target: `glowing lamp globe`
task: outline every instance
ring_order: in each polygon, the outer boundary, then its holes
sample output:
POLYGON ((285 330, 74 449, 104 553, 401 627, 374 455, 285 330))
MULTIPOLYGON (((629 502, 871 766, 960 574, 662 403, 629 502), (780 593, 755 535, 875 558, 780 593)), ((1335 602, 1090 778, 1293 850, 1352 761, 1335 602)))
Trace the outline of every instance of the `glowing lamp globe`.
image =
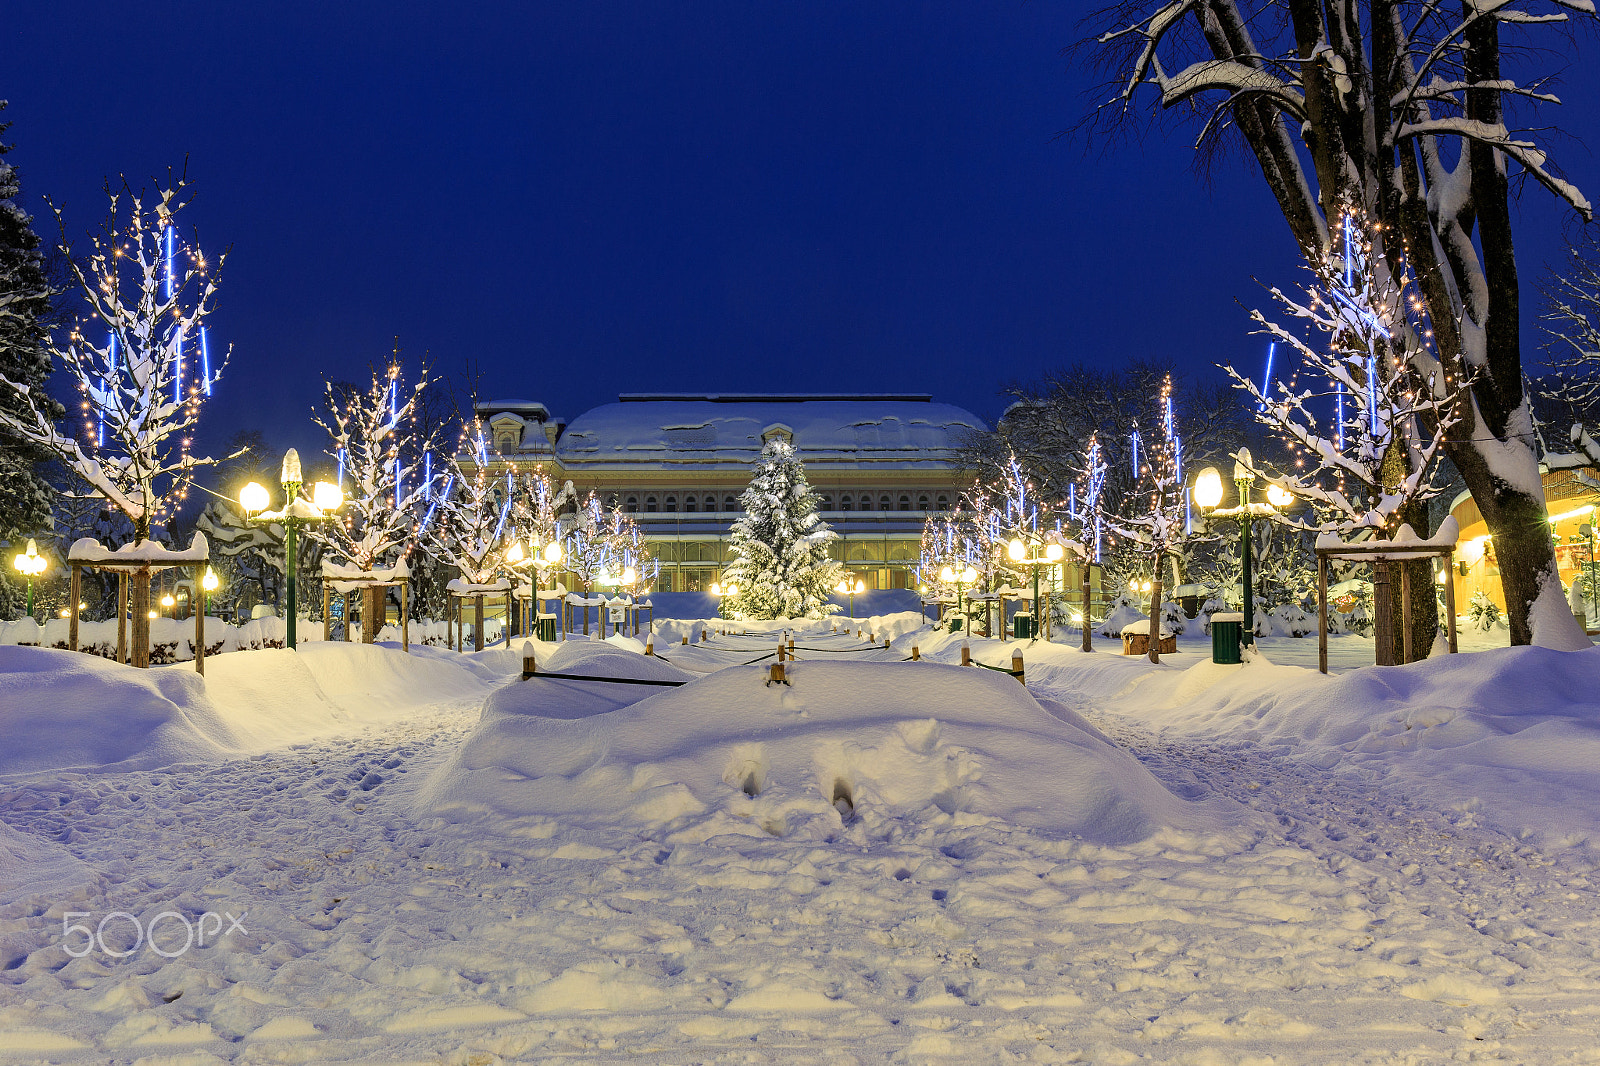
POLYGON ((1267 493, 1268 502, 1276 508, 1282 509, 1292 505, 1295 499, 1292 493, 1276 484, 1268 486, 1267 493))
POLYGON ((1023 542, 1018 538, 1013 538, 1007 546, 1007 554, 1011 560, 1019 562, 1023 560, 1026 556, 1026 548, 1023 542))
POLYGON ((1222 484, 1220 473, 1213 467, 1207 467, 1199 473, 1194 483, 1192 491, 1195 504, 1203 510, 1210 510, 1219 506, 1222 498, 1222 484))
POLYGON ((625 568, 622 575, 621 583, 625 585, 632 585, 637 579, 637 575, 635 569, 631 566, 625 568))
POLYGON ((546 546, 543 551, 543 556, 547 564, 555 564, 560 562, 563 557, 563 550, 561 544, 553 541, 546 546))
MULTIPOLYGON (((977 575, 975 569, 969 566, 962 574, 962 582, 968 584, 975 582, 977 575)), ((858 585, 858 591, 860 590, 858 585)))
POLYGON ((174 606, 176 601, 172 595, 169 593, 164 595, 160 601, 163 607, 170 608, 174 606))
POLYGON ((712 595, 717 595, 719 596, 723 594, 723 590, 719 582, 713 582, 710 587, 710 591, 712 595))
POLYGON ((513 566, 521 564, 525 560, 526 554, 520 541, 513 543, 506 553, 506 560, 508 564, 513 566))
POLYGON ((1051 543, 1046 548, 1046 560, 1052 563, 1059 562, 1064 556, 1064 549, 1062 545, 1058 543, 1051 543))
POLYGON ((270 501, 268 491, 258 483, 252 482, 242 488, 239 494, 239 501, 241 506, 247 514, 253 514, 265 510, 270 501))
POLYGON ((859 580, 856 583, 854 591, 858 594, 864 593, 865 589, 864 582, 859 580))
POLYGON ((341 507, 344 500, 342 491, 337 484, 320 481, 313 486, 312 502, 320 510, 326 512, 334 511, 341 507))
POLYGON ((208 567, 202 579, 202 587, 207 592, 214 592, 219 586, 219 579, 212 569, 208 567))
POLYGON ((726 590, 729 596, 738 595, 738 586, 735 584, 729 584, 726 590))
MULTIPOLYGON (((955 578, 955 574, 951 566, 945 565, 940 572, 940 578, 942 582, 949 583, 954 582, 955 578)), ((844 591, 842 582, 840 591, 844 591)))

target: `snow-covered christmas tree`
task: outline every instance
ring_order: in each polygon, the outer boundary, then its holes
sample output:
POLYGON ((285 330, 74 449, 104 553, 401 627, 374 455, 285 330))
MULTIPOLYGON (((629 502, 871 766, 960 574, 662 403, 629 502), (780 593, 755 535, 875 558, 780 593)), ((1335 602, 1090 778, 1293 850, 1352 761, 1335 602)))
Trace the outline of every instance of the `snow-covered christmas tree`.
POLYGON ((754 619, 791 618, 821 618, 840 609, 827 598, 843 576, 843 567, 829 557, 829 542, 837 536, 817 513, 817 499, 806 479, 804 467, 788 440, 774 439, 766 443, 741 501, 744 516, 732 526, 731 543, 734 559, 724 573, 724 582, 737 587, 737 593, 724 597, 721 608, 725 617, 754 619))

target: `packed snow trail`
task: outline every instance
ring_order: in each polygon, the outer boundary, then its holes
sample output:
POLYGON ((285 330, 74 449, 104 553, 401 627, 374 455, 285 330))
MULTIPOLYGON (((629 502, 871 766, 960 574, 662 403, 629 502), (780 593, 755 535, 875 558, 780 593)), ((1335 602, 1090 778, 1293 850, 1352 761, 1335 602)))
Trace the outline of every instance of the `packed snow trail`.
MULTIPOLYGON (((1328 770, 1252 748, 1148 731, 1064 684, 1047 692, 1132 749, 1175 793, 1230 795, 1255 810, 1245 833, 1161 833, 1125 847, 1054 838, 1006 823, 939 816, 891 819, 863 806, 825 836, 705 833, 710 819, 659 833, 634 827, 583 829, 544 816, 455 825, 414 816, 416 782, 450 757, 477 723, 480 697, 425 705, 403 720, 231 761, 117 774, 42 773, 0 782, 0 815, 11 828, 62 844, 93 872, 89 884, 14 902, 0 912, 0 1059, 31 1062, 739 1061, 743 1062, 998 1061, 1360 1063, 1597 1061, 1597 872, 1587 852, 1543 853, 1344 767, 1328 770), (146 922, 167 910, 240 914, 246 929, 170 960, 143 948, 120 960, 98 952, 73 960, 62 949, 63 912, 128 912, 146 922)), ((106 926, 114 951, 130 946, 130 925, 106 926)))

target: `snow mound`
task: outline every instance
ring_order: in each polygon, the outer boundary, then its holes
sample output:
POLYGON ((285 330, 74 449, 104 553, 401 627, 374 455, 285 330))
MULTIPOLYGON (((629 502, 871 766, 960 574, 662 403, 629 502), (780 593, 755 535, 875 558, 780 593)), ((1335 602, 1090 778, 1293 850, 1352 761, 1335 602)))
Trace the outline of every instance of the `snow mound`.
POLYGON ((1152 722, 1225 738, 1275 745, 1325 766, 1360 766, 1427 791, 1445 804, 1520 835, 1558 844, 1594 840, 1592 812, 1600 803, 1600 675, 1600 649, 1569 653, 1532 646, 1433 657, 1404 667, 1366 667, 1329 678, 1301 668, 1253 662, 1241 668, 1202 663, 1174 677, 1156 677, 1133 688, 1124 706, 1139 702, 1152 722))
POLYGON ((180 762, 214 758, 237 745, 235 736, 205 693, 205 681, 190 668, 138 670, 87 654, 19 646, 0 646, 0 734, 8 739, 0 752, 0 776, 59 768, 145 769, 180 762))
POLYGON ((207 761, 280 746, 409 714, 422 704, 482 697, 521 660, 506 651, 488 662, 408 654, 372 645, 314 642, 297 650, 264 649, 208 658, 204 678, 188 664, 140 670, 93 655, 32 647, 0 646, 0 734, 10 739, 0 753, 0 776, 63 768, 113 770, 148 769, 182 762, 207 761))
MULTIPOLYGON (((1223 816, 1218 808, 1177 799, 1129 756, 1082 728, 1053 716, 1009 675, 926 663, 804 662, 790 665, 791 686, 766 685, 767 665, 727 668, 679 689, 542 679, 505 685, 490 696, 476 731, 419 792, 419 812, 457 820, 558 817, 565 823, 599 827, 620 822, 656 828, 673 840, 702 840, 726 834, 833 839, 842 832, 867 840, 894 832, 900 820, 971 826, 997 820, 1104 843, 1141 840, 1163 826, 1215 828, 1223 816)), ((579 643, 575 652, 557 653, 549 669, 669 679, 691 676, 664 664, 579 643)))

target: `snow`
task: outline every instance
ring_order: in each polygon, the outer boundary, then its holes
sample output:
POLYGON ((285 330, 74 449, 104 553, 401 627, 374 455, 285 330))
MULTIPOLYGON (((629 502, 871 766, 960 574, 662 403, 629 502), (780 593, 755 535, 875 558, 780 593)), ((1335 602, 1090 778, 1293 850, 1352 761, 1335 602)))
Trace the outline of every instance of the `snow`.
POLYGON ((129 542, 115 549, 108 549, 92 538, 80 538, 69 547, 68 561, 92 565, 103 564, 173 566, 206 563, 209 557, 209 545, 204 533, 195 532, 188 549, 172 549, 156 541, 129 542))
MULTIPOLYGON (((1600 888, 1600 652, 1491 647, 1504 634, 1463 634, 1478 651, 1390 669, 1370 667, 1370 640, 1332 638, 1333 677, 1286 662, 1315 660, 1315 641, 1263 638, 1265 653, 1238 667, 1210 664, 1206 639, 1187 635, 1163 662, 1043 642, 983 640, 932 630, 906 615, 712 627, 713 640, 682 647, 657 627, 653 659, 632 639, 524 642, 475 654, 336 643, 217 656, 202 679, 184 665, 143 671, 49 649, 0 647, 0 1062, 1019 1061, 1280 1063, 1586 1060, 1596 1043, 1600 888), (242 928, 169 959, 148 950, 71 958, 64 926, 122 913, 103 934, 117 951, 166 911, 198 923, 204 914, 241 916, 242 928), (677 689, 519 677, 525 651, 546 671, 693 682, 677 689), (787 685, 766 685, 766 667, 785 629, 796 639, 787 685), (1029 682, 957 662, 964 642, 977 662, 1006 669, 1020 650, 1029 682)), ((162 945, 184 936, 168 917, 162 945)))

